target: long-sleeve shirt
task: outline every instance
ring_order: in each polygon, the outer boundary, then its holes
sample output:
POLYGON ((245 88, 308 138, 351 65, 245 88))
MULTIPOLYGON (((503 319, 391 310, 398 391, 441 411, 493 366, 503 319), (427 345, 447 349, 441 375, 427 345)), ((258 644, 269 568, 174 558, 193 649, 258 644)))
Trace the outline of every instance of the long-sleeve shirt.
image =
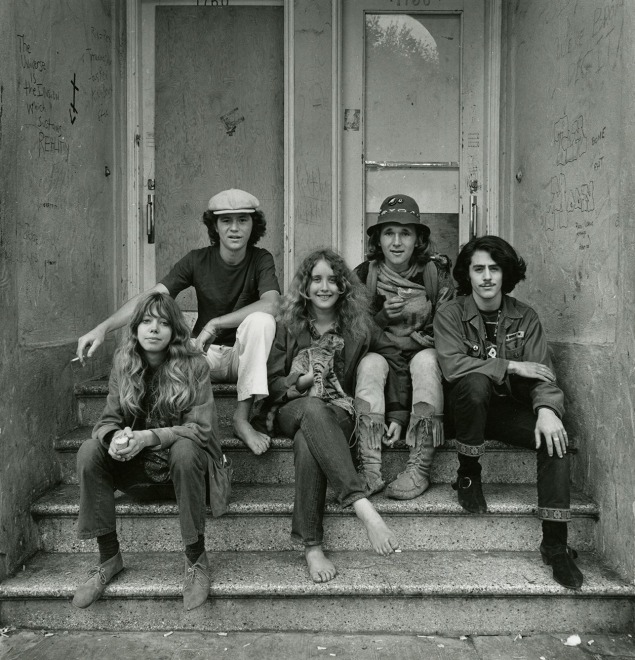
MULTIPOLYGON (((190 408, 181 412, 173 426, 144 429, 151 431, 159 441, 158 449, 167 449, 179 439, 187 438, 203 449, 208 457, 208 472, 210 484, 210 506, 215 517, 223 514, 227 507, 229 495, 229 485, 221 447, 218 426, 218 418, 207 364, 202 356, 195 356, 198 385, 195 400, 190 408)), ((118 379, 113 369, 110 376, 108 393, 105 408, 93 429, 92 436, 108 448, 113 433, 128 426, 134 429, 136 418, 123 410, 119 394, 120 390, 118 379)))
MULTIPOLYGON (((459 297, 441 306, 434 318, 435 345, 444 377, 450 384, 471 373, 482 373, 507 392, 511 392, 510 378, 507 372, 510 361, 524 361, 540 363, 553 369, 546 338, 537 314, 530 306, 507 295, 503 295, 500 318, 498 323, 495 358, 487 358, 485 325, 472 295, 459 297)), ((541 407, 552 408, 561 418, 564 413, 564 394, 557 385, 536 379, 530 381, 529 391, 534 411, 541 407)))

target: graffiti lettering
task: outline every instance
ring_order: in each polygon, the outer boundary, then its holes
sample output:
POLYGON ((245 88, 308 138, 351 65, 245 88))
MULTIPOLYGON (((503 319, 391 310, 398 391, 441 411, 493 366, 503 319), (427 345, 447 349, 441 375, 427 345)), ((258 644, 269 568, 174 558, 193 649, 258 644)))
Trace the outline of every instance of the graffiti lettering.
POLYGON ((579 115, 572 123, 570 128, 567 114, 556 122, 554 126, 554 142, 557 147, 556 164, 561 165, 577 160, 582 154, 586 153, 587 147, 587 139, 584 133, 583 124, 583 116, 579 115))

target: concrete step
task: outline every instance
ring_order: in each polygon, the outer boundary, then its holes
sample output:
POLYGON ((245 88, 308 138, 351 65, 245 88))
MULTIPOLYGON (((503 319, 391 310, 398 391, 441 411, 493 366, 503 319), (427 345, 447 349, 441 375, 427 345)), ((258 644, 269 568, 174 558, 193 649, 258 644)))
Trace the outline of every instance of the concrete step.
MULTIPOLYGON (((433 485, 423 496, 407 501, 391 500, 380 494, 372 497, 373 504, 398 536, 403 550, 457 550, 517 551, 537 547, 541 537, 540 521, 536 517, 536 489, 530 485, 489 485, 484 488, 489 511, 486 515, 469 515, 457 503, 456 495, 448 485, 433 485)), ((207 517, 207 549, 215 551, 246 551, 289 550, 299 547, 290 539, 294 494, 293 485, 268 485, 254 486, 236 485, 233 489, 229 512, 220 518, 207 517)), ((123 548, 130 552, 161 551, 179 551, 182 547, 176 502, 139 503, 117 492, 116 505, 119 538, 123 548)), ((96 542, 77 540, 77 517, 79 510, 79 490, 77 486, 65 485, 53 489, 34 504, 31 511, 38 523, 42 549, 48 552, 96 552, 96 542)), ((342 510, 329 492, 324 523, 326 548, 333 550, 365 550, 368 546, 367 535, 351 509, 342 510)), ((589 551, 594 548, 594 529, 598 514, 598 507, 582 494, 574 493, 572 500, 573 521, 570 527, 570 544, 578 550, 589 551)))
POLYGON ((552 580, 550 568, 543 565, 538 552, 455 552, 405 551, 385 559, 367 551, 329 553, 340 574, 328 584, 315 584, 309 580, 302 552, 209 552, 213 581, 207 603, 193 612, 184 612, 181 601, 184 561, 182 553, 124 553, 126 568, 106 589, 104 597, 87 610, 77 610, 68 603, 77 585, 97 560, 96 555, 39 553, 14 577, 0 583, 0 620, 6 625, 27 628, 69 630, 136 630, 263 631, 382 632, 456 636, 571 631, 625 632, 632 626, 635 589, 599 563, 593 554, 584 554, 577 561, 586 578, 581 592, 566 590, 552 580))
MULTIPOLYGON (((221 427, 221 439, 224 452, 232 461, 234 468, 234 482, 250 484, 277 484, 294 483, 293 442, 288 438, 273 438, 271 449, 263 455, 257 457, 239 440, 233 436, 229 426, 221 427)), ((497 441, 486 441, 486 453, 481 459, 484 483, 536 483, 536 459, 533 451, 518 449, 497 441)), ((82 442, 91 436, 91 427, 79 427, 55 442, 62 471, 62 482, 67 483, 77 483, 75 454, 82 442)), ((432 468, 431 479, 433 483, 450 483, 456 479, 457 461, 454 440, 447 440, 445 445, 438 449, 432 468)), ((389 449, 384 447, 383 470, 385 479, 389 482, 404 468, 408 458, 408 449, 402 446, 389 449)))

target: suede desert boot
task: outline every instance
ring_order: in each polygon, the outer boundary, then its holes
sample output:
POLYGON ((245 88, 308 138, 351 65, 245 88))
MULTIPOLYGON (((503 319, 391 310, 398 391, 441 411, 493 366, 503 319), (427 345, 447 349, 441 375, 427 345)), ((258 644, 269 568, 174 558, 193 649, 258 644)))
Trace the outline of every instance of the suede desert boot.
POLYGON ((74 595, 72 605, 78 608, 87 608, 102 596, 106 586, 116 574, 122 571, 124 567, 121 553, 119 552, 105 562, 90 569, 87 581, 78 587, 74 595))

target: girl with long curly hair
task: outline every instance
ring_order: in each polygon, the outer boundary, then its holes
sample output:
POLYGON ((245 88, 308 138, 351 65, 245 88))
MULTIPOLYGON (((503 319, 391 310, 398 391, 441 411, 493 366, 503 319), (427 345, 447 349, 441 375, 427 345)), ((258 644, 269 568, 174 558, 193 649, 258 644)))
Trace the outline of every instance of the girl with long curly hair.
POLYGON ((89 571, 88 580, 79 586, 74 595, 73 605, 84 609, 101 597, 108 582, 124 568, 116 530, 114 490, 118 489, 139 500, 175 498, 179 509, 180 526, 186 554, 183 599, 185 609, 189 610, 204 604, 209 591, 210 581, 204 536, 206 509, 206 474, 209 478, 210 505, 214 516, 225 512, 229 492, 229 468, 225 466, 218 433, 216 412, 207 364, 204 357, 191 346, 189 328, 175 301, 168 295, 155 292, 139 300, 114 359, 105 409, 93 430, 91 439, 81 445, 77 458, 80 495, 78 534, 80 539, 97 538, 100 557, 98 565, 89 571))
POLYGON ((405 366, 397 350, 373 323, 368 314, 368 304, 366 290, 338 254, 328 248, 313 252, 303 260, 282 303, 276 335, 268 363, 270 402, 273 407, 268 419, 277 431, 294 439, 295 475, 295 501, 292 525, 292 538, 303 543, 310 576, 316 582, 327 582, 335 577, 338 571, 322 550, 324 509, 327 483, 331 485, 338 503, 343 507, 351 506, 366 528, 371 546, 378 554, 387 556, 399 548, 397 539, 366 497, 364 487, 354 467, 349 444, 355 429, 355 412, 353 402, 357 367, 362 357, 370 350, 383 355, 390 366, 386 396, 391 415, 400 420, 407 415, 402 393, 406 391, 397 374, 405 372, 405 366))

